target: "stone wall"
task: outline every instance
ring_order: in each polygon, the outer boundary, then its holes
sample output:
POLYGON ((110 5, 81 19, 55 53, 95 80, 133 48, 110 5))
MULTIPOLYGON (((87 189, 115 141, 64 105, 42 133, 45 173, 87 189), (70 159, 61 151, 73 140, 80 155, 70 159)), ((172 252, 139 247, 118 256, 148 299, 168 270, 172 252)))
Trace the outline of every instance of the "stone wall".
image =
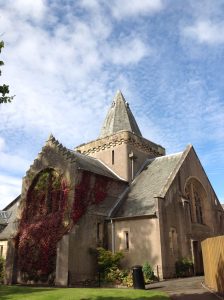
MULTIPOLYGON (((159 207, 161 230, 162 254, 163 268, 164 278, 174 277, 175 273, 175 262, 179 259, 186 257, 191 258, 194 262, 195 256, 193 245, 198 242, 197 249, 198 261, 202 257, 200 244, 204 239, 224 233, 224 229, 220 222, 219 213, 224 217, 224 212, 201 165, 192 147, 188 152, 182 165, 164 198, 158 199, 159 207), (203 219, 203 223, 192 222, 188 211, 186 195, 185 194, 185 187, 189 178, 195 178, 203 187, 206 193, 206 197, 203 198, 202 209, 203 219)), ((197 272, 203 271, 201 262, 197 272)))
POLYGON ((8 245, 8 241, 1 241, 0 239, 0 251, 3 253, 0 253, 0 254, 5 260, 6 257, 8 245))
MULTIPOLYGON (((95 280, 97 279, 97 268, 95 251, 98 246, 107 248, 108 244, 108 239, 106 221, 110 211, 117 201, 118 197, 126 187, 126 183, 111 179, 105 178, 105 185, 104 187, 106 192, 104 196, 105 198, 100 203, 88 206, 86 214, 83 215, 73 227, 69 234, 69 264, 68 262, 69 270, 69 284, 72 285, 95 280)), ((91 195, 95 184, 99 179, 99 175, 91 174, 90 182, 90 186, 88 186, 88 195, 91 195)), ((77 184, 82 181, 82 176, 85 176, 85 172, 79 170, 77 184)), ((101 175, 100 179, 103 179, 101 175)))
POLYGON ((98 139, 89 143, 78 146, 76 150, 84 154, 92 156, 101 160, 117 174, 122 178, 130 182, 132 179, 132 159, 133 161, 133 174, 135 175, 147 158, 157 157, 165 154, 165 149, 157 144, 151 142, 144 138, 127 131, 121 131, 110 136, 100 139, 98 139), (115 157, 112 160, 112 154, 115 157))
POLYGON ((145 218, 140 218, 121 220, 114 220, 115 244, 115 251, 122 251, 124 254, 124 258, 122 262, 122 267, 130 269, 135 265, 142 265, 146 262, 149 262, 154 269, 155 275, 161 278, 163 277, 162 270, 161 250, 160 237, 159 219, 155 217, 154 218, 144 217, 145 218), (127 247, 127 233, 129 238, 128 245, 128 250, 127 247))
MULTIPOLYGON (((19 221, 22 218, 27 199, 27 194, 38 176, 45 170, 52 169, 62 176, 66 183, 66 189, 68 189, 67 200, 68 205, 63 216, 63 225, 68 227, 67 232, 57 244, 57 255, 56 259, 55 282, 58 285, 65 286, 77 282, 94 279, 96 272, 96 264, 95 257, 90 253, 90 249, 96 249, 97 246, 103 246, 106 240, 104 232, 104 220, 117 201, 118 197, 122 192, 126 186, 126 182, 120 181, 85 171, 77 167, 75 156, 51 137, 38 155, 23 179, 23 183, 18 216, 19 221), (84 173, 88 180, 88 186, 85 186, 86 180, 82 182, 84 173), (77 208, 74 204, 80 202, 77 208), (78 208, 78 213, 74 213, 78 208), (85 203, 85 206, 81 205, 85 203)), ((12 241, 9 251, 7 266, 7 282, 11 283, 16 281, 23 284, 23 277, 17 272, 15 259, 17 256, 17 252, 12 241)), ((50 274, 51 278, 55 274, 50 274)))

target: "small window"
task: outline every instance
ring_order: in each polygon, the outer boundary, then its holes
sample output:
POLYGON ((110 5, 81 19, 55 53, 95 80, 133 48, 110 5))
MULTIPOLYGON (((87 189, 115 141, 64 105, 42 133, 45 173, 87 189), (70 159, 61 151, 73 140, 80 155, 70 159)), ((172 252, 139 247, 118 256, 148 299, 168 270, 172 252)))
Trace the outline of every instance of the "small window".
POLYGON ((125 250, 129 250, 129 232, 128 231, 124 231, 125 246, 125 250))
POLYGON ((97 224, 97 240, 100 240, 100 225, 102 224, 98 223, 97 224))
POLYGON ((112 150, 112 165, 114 165, 114 150, 112 150))
POLYGON ((177 253, 178 248, 177 239, 177 233, 175 228, 171 228, 169 234, 170 243, 170 247, 172 255, 176 255, 177 253))
POLYGON ((0 249, 0 257, 4 256, 3 255, 3 246, 1 244, 0 249))

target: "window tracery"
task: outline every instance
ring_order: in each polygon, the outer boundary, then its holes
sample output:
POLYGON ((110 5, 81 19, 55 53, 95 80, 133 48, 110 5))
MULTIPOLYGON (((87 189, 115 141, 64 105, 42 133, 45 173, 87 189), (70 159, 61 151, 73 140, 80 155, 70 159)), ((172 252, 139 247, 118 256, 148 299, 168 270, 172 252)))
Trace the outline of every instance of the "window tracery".
POLYGON ((185 190, 185 196, 189 202, 190 206, 190 213, 191 221, 196 223, 203 224, 203 203, 205 196, 205 192, 203 187, 199 181, 198 182, 195 178, 191 178, 187 183, 185 190))

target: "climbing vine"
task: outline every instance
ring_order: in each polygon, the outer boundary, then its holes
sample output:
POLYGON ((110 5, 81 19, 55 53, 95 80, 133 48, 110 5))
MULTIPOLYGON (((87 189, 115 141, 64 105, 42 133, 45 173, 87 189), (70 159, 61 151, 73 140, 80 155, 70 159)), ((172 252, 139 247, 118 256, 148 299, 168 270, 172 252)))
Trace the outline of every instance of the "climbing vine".
POLYGON ((44 281, 48 280, 49 275, 55 271, 56 257, 56 251, 57 243, 68 230, 68 223, 66 227, 64 221, 63 223, 68 207, 67 199, 68 197, 69 187, 66 181, 52 169, 49 169, 42 172, 33 182, 27 194, 26 205, 23 211, 19 226, 19 230, 16 238, 18 250, 18 262, 19 268, 23 275, 28 280, 39 280, 44 281))
POLYGON ((74 223, 77 223, 79 219, 83 216, 86 211, 88 206, 101 203, 106 197, 107 195, 107 187, 109 182, 109 178, 98 175, 95 175, 94 178, 90 175, 92 174, 86 171, 82 171, 82 177, 80 181, 75 187, 74 200, 73 204, 72 217, 74 223))
POLYGON ((70 189, 69 185, 62 176, 52 169, 46 169, 33 179, 31 186, 28 190, 25 204, 19 226, 18 233, 16 237, 16 243, 18 251, 18 266, 24 281, 30 280, 46 282, 52 277, 55 271, 56 261, 57 244, 66 232, 68 232, 72 225, 77 223, 80 218, 84 215, 90 205, 96 205, 100 203, 106 198, 109 179, 99 175, 94 174, 94 176, 89 172, 85 171, 81 172, 81 178, 79 182, 75 187, 73 204, 71 212, 69 212, 68 199, 68 193, 70 189))

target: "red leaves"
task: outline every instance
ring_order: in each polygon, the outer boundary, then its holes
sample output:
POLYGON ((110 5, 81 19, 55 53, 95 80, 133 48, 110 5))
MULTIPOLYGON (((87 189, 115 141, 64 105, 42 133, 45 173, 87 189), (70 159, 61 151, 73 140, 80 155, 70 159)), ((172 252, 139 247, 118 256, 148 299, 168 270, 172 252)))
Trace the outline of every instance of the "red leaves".
POLYGON ((72 217, 74 223, 77 223, 79 219, 83 216, 86 211, 88 206, 94 204, 98 204, 100 203, 106 198, 107 194, 107 187, 109 180, 108 178, 100 176, 101 175, 94 175, 94 185, 91 179, 91 175, 89 172, 83 171, 82 176, 82 178, 80 182, 75 188, 75 197, 73 205, 72 217))
MULTIPOLYGON (((16 240, 18 251, 18 261, 20 270, 27 278, 35 280, 47 280, 48 276, 55 271, 57 243, 69 229, 70 221, 69 219, 65 228, 65 218, 68 217, 68 200, 69 187, 65 180, 60 177, 55 175, 54 171, 46 170, 40 177, 36 179, 27 194, 26 205, 23 211, 16 240)), ((92 175, 88 171, 83 171, 80 183, 75 186, 75 196, 72 209, 72 219, 75 224, 83 216, 90 205, 96 205, 100 203, 106 198, 109 179, 99 175, 92 175)))
POLYGON ((28 278, 38 280, 44 276, 45 276, 46 280, 49 274, 55 271, 57 243, 68 230, 68 227, 65 228, 63 222, 65 212, 67 208, 68 186, 64 179, 61 183, 61 188, 51 188, 50 193, 45 189, 44 191, 35 189, 35 186, 28 192, 27 197, 26 206, 23 212, 19 227, 19 231, 16 238, 18 247, 18 260, 20 271, 28 275, 28 278))

